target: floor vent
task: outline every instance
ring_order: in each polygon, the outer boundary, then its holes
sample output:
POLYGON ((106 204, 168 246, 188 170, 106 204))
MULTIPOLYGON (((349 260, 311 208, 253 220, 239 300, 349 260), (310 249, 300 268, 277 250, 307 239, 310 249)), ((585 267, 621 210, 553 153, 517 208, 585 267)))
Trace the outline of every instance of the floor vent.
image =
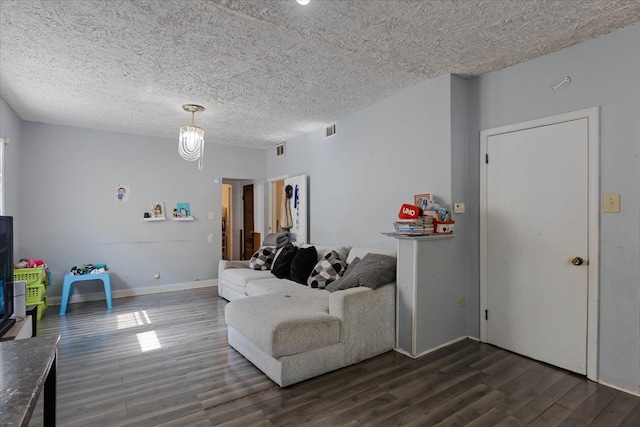
POLYGON ((336 124, 334 123, 324 128, 323 139, 326 139, 335 135, 336 133, 336 124))
POLYGON ((284 142, 282 143, 277 145, 276 148, 276 157, 284 157, 285 155, 285 144, 284 142))

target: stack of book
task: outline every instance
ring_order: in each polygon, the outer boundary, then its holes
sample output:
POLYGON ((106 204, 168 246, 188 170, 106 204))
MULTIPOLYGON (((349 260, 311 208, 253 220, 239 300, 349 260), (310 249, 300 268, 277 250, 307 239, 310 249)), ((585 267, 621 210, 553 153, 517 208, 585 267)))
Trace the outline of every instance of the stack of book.
POLYGON ((395 232, 399 234, 418 235, 424 235, 433 234, 434 232, 433 217, 422 216, 414 219, 398 219, 394 221, 394 226, 395 232))

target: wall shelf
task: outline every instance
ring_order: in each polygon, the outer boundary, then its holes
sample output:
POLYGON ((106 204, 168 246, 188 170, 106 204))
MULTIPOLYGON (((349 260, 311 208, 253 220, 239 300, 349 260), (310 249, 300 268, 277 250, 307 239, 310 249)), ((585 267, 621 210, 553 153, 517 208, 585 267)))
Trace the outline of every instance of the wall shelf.
POLYGON ((190 217, 174 217, 173 220, 176 221, 193 221, 195 218, 192 216, 188 216, 190 217))
POLYGON ((167 218, 161 217, 157 218, 143 218, 143 221, 148 222, 163 221, 167 218))
POLYGON ((398 239, 415 240, 423 240, 427 241, 430 240, 434 240, 449 239, 455 237, 454 233, 441 234, 419 235, 398 235, 392 236, 398 239))

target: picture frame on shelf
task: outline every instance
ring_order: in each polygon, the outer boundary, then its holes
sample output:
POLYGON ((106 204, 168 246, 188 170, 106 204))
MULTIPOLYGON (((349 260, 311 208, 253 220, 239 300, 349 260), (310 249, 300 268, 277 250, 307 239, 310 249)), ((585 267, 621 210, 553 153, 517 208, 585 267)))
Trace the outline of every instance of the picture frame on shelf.
POLYGON ((186 202, 178 202, 176 206, 176 217, 181 218, 186 218, 191 217, 191 214, 190 203, 186 202))
POLYGON ((414 204, 415 206, 420 208, 423 212, 427 210, 427 208, 431 201, 431 194, 429 193, 425 193, 421 194, 418 194, 414 195, 414 204))
POLYGON ((165 206, 163 202, 155 202, 151 203, 151 210, 150 212, 151 218, 165 218, 165 206))

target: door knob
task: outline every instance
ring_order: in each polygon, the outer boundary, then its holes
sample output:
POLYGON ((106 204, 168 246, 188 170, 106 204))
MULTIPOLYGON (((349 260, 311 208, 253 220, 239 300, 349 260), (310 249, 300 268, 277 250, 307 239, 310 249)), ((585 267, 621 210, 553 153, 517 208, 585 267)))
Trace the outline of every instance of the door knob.
POLYGON ((578 266, 583 264, 584 262, 583 258, 579 257, 574 257, 571 262, 572 262, 573 265, 578 266))

